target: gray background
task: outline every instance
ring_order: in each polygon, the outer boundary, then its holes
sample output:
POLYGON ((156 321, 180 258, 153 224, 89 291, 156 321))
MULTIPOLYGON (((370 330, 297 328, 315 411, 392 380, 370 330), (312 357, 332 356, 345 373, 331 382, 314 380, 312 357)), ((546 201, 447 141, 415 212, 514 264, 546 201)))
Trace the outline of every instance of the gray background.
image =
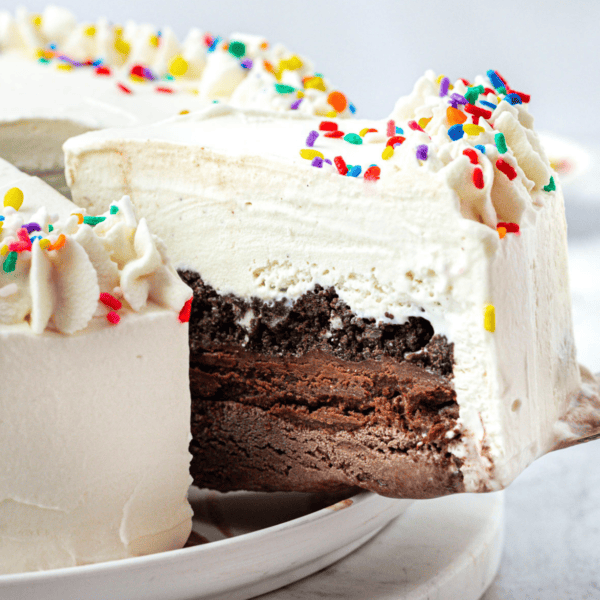
MULTIPOLYGON (((532 94, 531 107, 538 129, 567 136, 596 152, 600 121, 596 116, 600 89, 599 44, 600 2, 575 0, 444 2, 378 0, 370 3, 348 0, 287 2, 272 0, 245 2, 238 0, 215 0, 211 2, 117 1, 63 0, 80 19, 93 20, 102 14, 120 23, 130 18, 173 28, 182 37, 191 25, 224 37, 237 30, 264 35, 272 42, 283 42, 293 51, 311 57, 317 67, 355 102, 360 117, 385 118, 398 97, 409 92, 416 78, 429 68, 452 77, 470 78, 491 68, 498 69, 515 89, 532 94)), ((485 596, 485 600, 600 600, 600 441, 542 458, 515 481, 507 493, 507 529, 506 546, 499 576, 485 596)), ((598 373, 600 366, 600 285, 597 274, 600 261, 600 173, 597 159, 583 181, 565 188, 570 235, 575 328, 581 361, 598 373)), ((46 3, 41 0, 29 0, 30 10, 41 10, 46 3)), ((18 4, 4 0, 1 6, 12 10, 18 4)))

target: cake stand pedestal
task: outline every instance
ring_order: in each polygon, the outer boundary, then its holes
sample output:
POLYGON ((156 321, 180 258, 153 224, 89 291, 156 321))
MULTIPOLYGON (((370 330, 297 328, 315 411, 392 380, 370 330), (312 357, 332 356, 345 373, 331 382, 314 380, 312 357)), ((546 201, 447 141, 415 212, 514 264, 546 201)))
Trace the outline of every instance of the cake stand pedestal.
POLYGON ((344 559, 317 574, 279 590, 260 596, 260 600, 312 600, 321 599, 368 600, 479 600, 497 573, 502 552, 504 515, 504 493, 500 492, 486 495, 459 495, 427 501, 417 501, 404 513, 372 540, 344 559))

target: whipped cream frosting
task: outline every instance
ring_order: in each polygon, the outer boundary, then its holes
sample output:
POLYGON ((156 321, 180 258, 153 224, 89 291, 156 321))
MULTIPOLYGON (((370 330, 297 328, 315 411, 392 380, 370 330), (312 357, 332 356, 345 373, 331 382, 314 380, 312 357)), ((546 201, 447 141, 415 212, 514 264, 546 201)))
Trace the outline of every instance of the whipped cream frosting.
POLYGON ((186 496, 189 485, 189 421, 190 415, 188 330, 184 311, 192 292, 178 278, 166 256, 163 242, 150 233, 144 218, 138 221, 127 197, 111 204, 109 211, 98 217, 90 216, 39 180, 22 173, 0 160, 0 325, 0 369, 3 379, 0 400, 0 574, 71 566, 145 554, 183 546, 191 530, 191 511, 186 496))
POLYGON ((87 130, 150 123, 187 111, 197 110, 214 102, 279 111, 293 110, 299 113, 347 117, 355 108, 322 74, 316 73, 309 59, 294 54, 280 44, 272 45, 259 36, 237 33, 225 40, 193 28, 183 41, 179 41, 170 28, 158 29, 152 25, 129 22, 122 26, 100 19, 94 23, 79 23, 67 9, 50 6, 40 15, 20 9, 14 14, 0 11, 0 80, 3 92, 0 102, 0 156, 27 171, 52 171, 62 166, 61 145, 67 138, 87 130))
POLYGON ((341 299, 360 316, 401 324, 410 316, 423 316, 454 345, 454 384, 460 409, 460 430, 451 452, 464 460, 462 469, 467 491, 500 489, 549 448, 554 423, 564 411, 569 396, 579 385, 571 323, 567 273, 566 229, 561 189, 535 133, 527 94, 510 89, 498 73, 492 71, 472 82, 425 73, 410 95, 398 101, 389 119, 383 121, 323 119, 289 113, 281 114, 216 107, 149 126, 88 133, 65 143, 67 180, 78 203, 92 207, 117 193, 126 193, 165 241, 176 265, 198 271, 206 282, 223 294, 292 301, 316 285, 334 286, 341 299))

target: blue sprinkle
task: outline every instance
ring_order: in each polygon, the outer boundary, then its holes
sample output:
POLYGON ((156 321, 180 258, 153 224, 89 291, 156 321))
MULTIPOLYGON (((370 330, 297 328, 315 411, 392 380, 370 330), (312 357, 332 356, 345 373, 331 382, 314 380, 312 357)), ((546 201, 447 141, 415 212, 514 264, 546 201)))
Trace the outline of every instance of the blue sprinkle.
POLYGON ((101 58, 99 58, 92 62, 92 65, 93 67, 97 67, 102 65, 103 61, 101 58))
POLYGON ((348 170, 348 175, 352 177, 357 177, 361 174, 362 168, 358 165, 354 166, 352 166, 352 168, 348 170))
POLYGON ((218 45, 221 40, 221 36, 217 36, 212 42, 210 46, 208 47, 207 52, 211 53, 215 51, 218 45))
POLYGON ((319 157, 314 157, 311 163, 311 165, 315 167, 322 168, 323 164, 323 159, 319 157))
POLYGON ((491 70, 487 70, 487 75, 490 80, 492 84, 497 90, 501 88, 504 88, 504 84, 500 78, 495 71, 491 70))
POLYGON ((53 43, 49 44, 49 49, 52 50, 56 50, 57 46, 57 44, 56 43, 53 43))
POLYGON ((486 153, 485 148, 483 145, 477 144, 479 145, 475 145, 474 147, 479 150, 482 154, 484 154, 486 153))
POLYGON ((396 126, 395 130, 396 134, 404 134, 404 132, 402 128, 398 126, 396 126))
POLYGON ((514 93, 510 93, 512 94, 508 94, 502 99, 508 101, 509 103, 513 105, 522 104, 522 101, 519 95, 514 93))
POLYGON ((316 73, 315 72, 314 77, 321 77, 322 79, 323 75, 322 73, 316 73))
POLYGON ((353 103, 349 103, 349 109, 352 114, 355 114, 356 112, 356 108, 353 103))
POLYGON ((481 104, 490 108, 493 110, 498 107, 496 105, 490 102, 483 100, 479 100, 480 104, 481 104))
POLYGON ((5 217, 4 216, 0 215, 0 221, 4 221, 5 219, 5 217))
POLYGON ((457 124, 455 125, 454 125, 448 129, 448 134, 453 141, 459 140, 459 139, 463 138, 464 134, 463 125, 461 124, 457 124))
POLYGON ((34 236, 30 238, 30 240, 32 243, 37 240, 41 240, 42 238, 42 236, 34 236))

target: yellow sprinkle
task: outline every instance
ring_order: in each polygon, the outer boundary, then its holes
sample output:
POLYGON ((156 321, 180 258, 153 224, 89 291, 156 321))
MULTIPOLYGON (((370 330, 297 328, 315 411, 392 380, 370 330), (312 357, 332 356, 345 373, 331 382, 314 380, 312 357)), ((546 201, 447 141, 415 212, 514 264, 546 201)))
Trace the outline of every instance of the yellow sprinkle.
POLYGON ((439 75, 436 80, 436 84, 440 84, 442 80, 445 76, 442 74, 443 75, 439 75))
POLYGON ((90 37, 94 37, 96 34, 96 27, 92 25, 91 25, 87 27, 86 27, 84 31, 85 35, 90 37))
POLYGON ((427 118, 423 117, 419 119, 418 123, 421 128, 424 129, 431 120, 432 117, 427 118))
POLYGON ((49 248, 51 244, 49 239, 45 238, 44 238, 40 240, 39 241, 39 245, 42 250, 45 250, 49 248))
POLYGON ((300 69, 303 65, 303 61, 296 55, 294 55, 289 58, 280 60, 279 65, 279 71, 288 70, 295 70, 300 69))
POLYGON ((126 56, 130 53, 131 48, 130 44, 123 39, 119 36, 117 36, 114 43, 115 50, 120 54, 126 56))
POLYGON ((0 249, 0 255, 5 256, 8 254, 8 245, 3 245, 0 249))
POLYGON ((188 69, 188 62, 180 55, 176 55, 171 61, 168 68, 168 72, 175 77, 179 77, 184 76, 188 69))
POLYGON ((137 75, 130 74, 130 78, 133 82, 140 83, 145 83, 146 81, 144 78, 137 75))
POLYGON ((297 90, 296 93, 297 98, 303 98, 304 96, 304 92, 300 90, 297 90))
POLYGON ((492 305, 486 305, 484 311, 484 328, 488 331, 494 333, 496 325, 495 322, 495 307, 492 305))
POLYGON ((57 69, 62 70, 69 71, 73 69, 72 65, 68 64, 57 64, 56 67, 57 69))
POLYGON ((307 79, 304 83, 304 89, 316 89, 322 91, 326 91, 326 87, 324 83, 322 78, 317 76, 307 79))
POLYGON ((314 149, 301 149, 300 152, 301 157, 308 160, 312 160, 316 157, 323 159, 324 158, 323 154, 319 151, 314 149))
POLYGON ((3 226, 3 221, 0 221, 0 233, 2 232, 3 226))
POLYGON ((158 47, 159 45, 159 37, 156 35, 151 35, 149 38, 149 45, 153 47, 158 47))
POLYGON ((504 238, 507 232, 506 228, 504 227, 497 227, 497 231, 499 235, 499 238, 502 239, 504 238))
POLYGON ((189 114, 190 111, 185 109, 179 112, 179 115, 182 115, 189 114))
POLYGON ((4 197, 4 206, 7 207, 9 206, 13 208, 18 211, 22 205, 24 197, 24 195, 21 189, 16 187, 13 187, 7 191, 4 197))
POLYGON ((82 224, 84 220, 83 215, 80 213, 71 213, 71 216, 77 216, 78 218, 78 224, 82 224))
POLYGON ((464 124, 463 127, 463 131, 468 135, 473 136, 477 136, 485 131, 483 127, 479 125, 471 124, 464 124))
POLYGON ((385 160, 389 160, 394 154, 394 148, 391 146, 386 146, 382 153, 382 158, 385 160))
POLYGON ((39 47, 36 51, 36 56, 39 60, 39 58, 43 58, 47 57, 45 55, 46 53, 44 49, 40 48, 39 47))
POLYGON ((364 137, 369 130, 369 128, 364 128, 359 131, 359 135, 362 137, 364 137))
POLYGON ((326 118, 327 117, 330 118, 334 118, 338 116, 338 113, 334 110, 330 110, 325 113, 326 118))
POLYGON ((42 16, 39 14, 34 14, 36 15, 32 15, 32 22, 35 27, 40 28, 42 24, 42 16))

